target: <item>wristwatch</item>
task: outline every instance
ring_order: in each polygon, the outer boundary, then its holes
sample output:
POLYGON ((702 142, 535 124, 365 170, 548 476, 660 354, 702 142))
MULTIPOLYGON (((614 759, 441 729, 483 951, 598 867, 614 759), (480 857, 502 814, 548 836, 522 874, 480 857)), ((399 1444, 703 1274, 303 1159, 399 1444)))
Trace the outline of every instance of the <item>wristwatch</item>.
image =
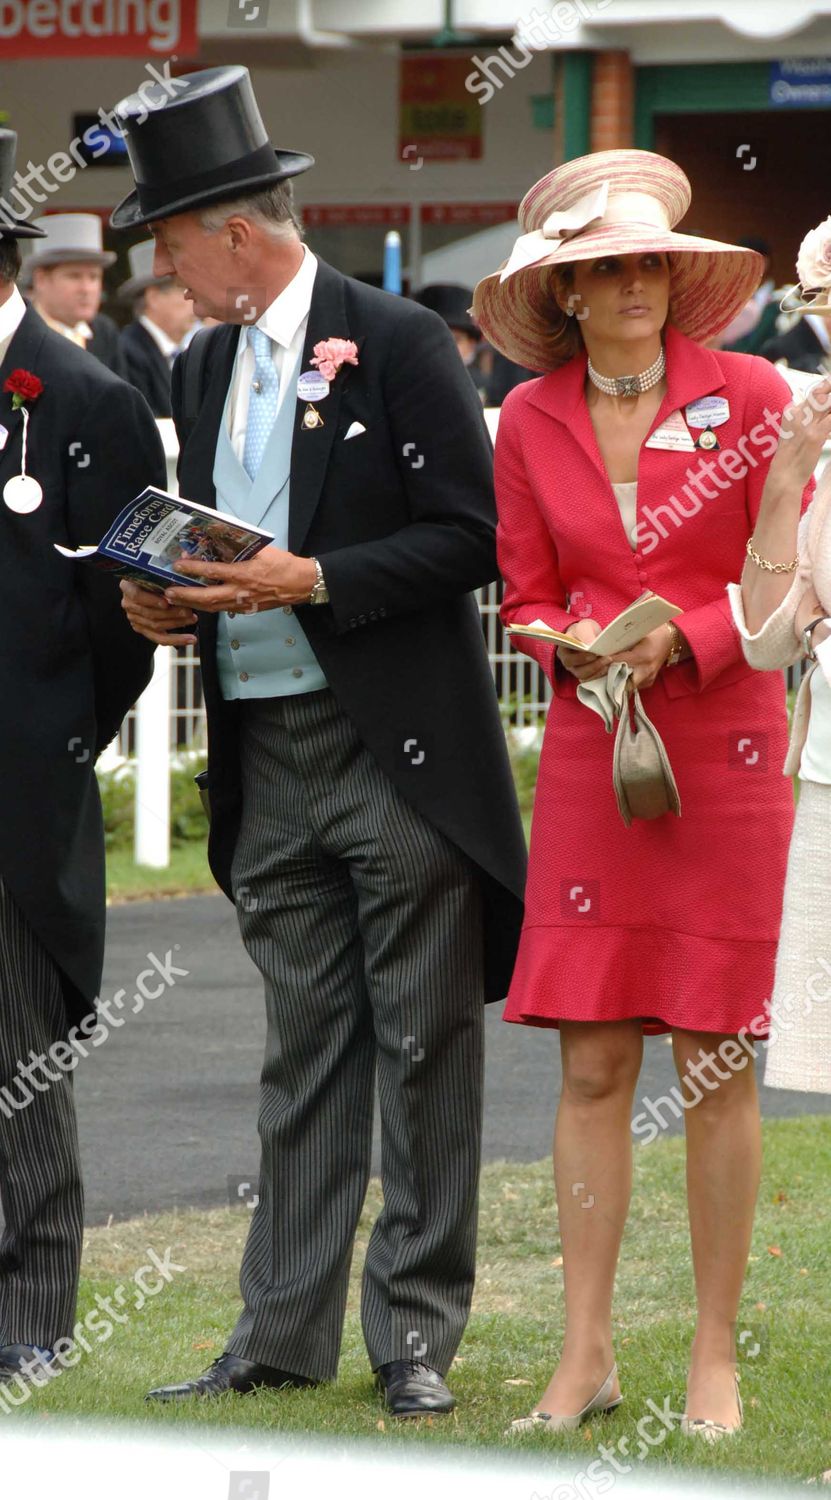
POLYGON ((308 602, 312 605, 317 605, 329 603, 329 594, 326 585, 321 565, 316 558, 311 558, 315 565, 316 575, 316 580, 310 594, 308 602))
POLYGON ((801 633, 803 646, 806 657, 814 663, 817 659, 813 643, 813 633, 817 626, 822 623, 827 623, 831 624, 831 620, 824 614, 818 614, 815 618, 810 621, 803 629, 801 633))
POLYGON ((671 638, 671 644, 670 651, 665 661, 665 666, 674 666, 680 661, 685 645, 684 639, 677 627, 672 620, 667 623, 671 638))

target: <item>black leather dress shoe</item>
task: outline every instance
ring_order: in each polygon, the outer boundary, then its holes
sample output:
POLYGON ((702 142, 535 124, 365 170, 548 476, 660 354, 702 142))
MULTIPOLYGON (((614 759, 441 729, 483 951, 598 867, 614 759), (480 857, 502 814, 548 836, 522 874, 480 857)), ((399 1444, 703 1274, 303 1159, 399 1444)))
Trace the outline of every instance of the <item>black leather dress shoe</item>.
POLYGON ((392 1415, 400 1417, 412 1417, 434 1414, 444 1414, 452 1411, 456 1403, 443 1378, 438 1372, 425 1364, 411 1360, 396 1360, 378 1367, 376 1373, 378 1385, 384 1392, 386 1407, 392 1415))
POLYGON ((199 1377, 181 1384, 159 1387, 150 1391, 145 1399, 149 1401, 171 1402, 193 1398, 216 1398, 230 1391, 240 1394, 247 1394, 262 1387, 274 1389, 311 1387, 319 1383, 311 1379, 261 1364, 248 1361, 226 1353, 214 1362, 210 1368, 199 1377))
POLYGON ((0 1385, 9 1383, 16 1376, 32 1379, 37 1384, 41 1383, 45 1377, 60 1373, 59 1369, 54 1364, 51 1350, 25 1344, 11 1344, 0 1347, 0 1385))

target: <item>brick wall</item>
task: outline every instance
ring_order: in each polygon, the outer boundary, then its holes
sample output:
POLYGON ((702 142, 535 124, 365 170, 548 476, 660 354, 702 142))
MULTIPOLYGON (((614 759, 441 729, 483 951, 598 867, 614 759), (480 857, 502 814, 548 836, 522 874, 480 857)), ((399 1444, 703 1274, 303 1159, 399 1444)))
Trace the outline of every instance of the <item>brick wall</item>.
POLYGON ((598 51, 594 54, 590 135, 592 152, 630 147, 633 143, 634 76, 629 54, 624 51, 598 51))

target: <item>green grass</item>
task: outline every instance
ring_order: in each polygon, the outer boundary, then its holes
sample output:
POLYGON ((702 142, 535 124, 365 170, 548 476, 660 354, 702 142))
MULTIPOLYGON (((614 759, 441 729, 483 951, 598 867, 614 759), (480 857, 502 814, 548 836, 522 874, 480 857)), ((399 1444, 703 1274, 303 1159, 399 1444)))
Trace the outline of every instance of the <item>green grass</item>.
POLYGON ((205 840, 187 842, 172 848, 169 867, 160 870, 135 864, 131 848, 116 848, 108 850, 106 856, 108 901, 115 902, 192 894, 203 891, 214 892, 218 889, 208 866, 205 840))
MULTIPOLYGON (((491 1165, 484 1171, 477 1289, 472 1316, 450 1379, 460 1405, 453 1417, 400 1425, 385 1417, 371 1382, 357 1314, 359 1276, 369 1228, 379 1202, 379 1186, 373 1182, 359 1231, 339 1380, 314 1391, 259 1394, 183 1409, 148 1407, 142 1397, 152 1384, 197 1373, 221 1353, 238 1308, 237 1270, 248 1221, 246 1211, 183 1212, 121 1223, 87 1232, 80 1316, 90 1310, 96 1292, 112 1296, 117 1285, 127 1286, 150 1246, 162 1255, 168 1245, 186 1271, 77 1366, 3 1420, 28 1424, 60 1415, 88 1433, 88 1420, 127 1419, 146 1429, 190 1424, 369 1438, 382 1445, 490 1445, 504 1451, 503 1431, 510 1419, 528 1409, 547 1382, 562 1335, 562 1278, 550 1166, 491 1165)), ((831 1121, 817 1117, 767 1122, 765 1171, 739 1326, 747 1332, 739 1354, 747 1423, 739 1437, 711 1448, 673 1433, 645 1459, 647 1467, 682 1466, 804 1480, 831 1467, 831 1238, 828 1207, 831 1178, 831 1121)), ((683 1141, 665 1139, 637 1148, 635 1186, 616 1292, 616 1349, 625 1401, 619 1412, 556 1440, 532 1437, 521 1451, 556 1453, 569 1472, 583 1470, 597 1457, 597 1445, 626 1438, 637 1451, 636 1423, 647 1411, 647 1398, 681 1412, 694 1311, 684 1195, 683 1141)))

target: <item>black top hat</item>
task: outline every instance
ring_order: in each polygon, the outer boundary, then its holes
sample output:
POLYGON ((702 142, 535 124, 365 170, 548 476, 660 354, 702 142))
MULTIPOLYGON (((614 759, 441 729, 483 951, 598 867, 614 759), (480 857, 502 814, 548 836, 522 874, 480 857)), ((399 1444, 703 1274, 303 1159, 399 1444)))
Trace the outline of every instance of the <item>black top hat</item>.
POLYGON ((241 66, 224 66, 184 75, 165 84, 142 85, 142 95, 132 95, 120 102, 113 113, 123 132, 137 188, 116 206, 109 221, 113 229, 126 229, 264 188, 303 172, 315 163, 312 155, 272 148, 254 96, 248 70, 241 66))
POLYGON ((0 239, 43 238, 45 232, 21 219, 7 200, 12 187, 15 167, 17 133, 11 129, 0 128, 0 239))
POLYGON ((438 314, 450 328, 463 331, 477 338, 481 338, 481 331, 468 312, 473 298, 473 290, 460 285, 448 283, 431 283, 415 294, 414 300, 438 314))

